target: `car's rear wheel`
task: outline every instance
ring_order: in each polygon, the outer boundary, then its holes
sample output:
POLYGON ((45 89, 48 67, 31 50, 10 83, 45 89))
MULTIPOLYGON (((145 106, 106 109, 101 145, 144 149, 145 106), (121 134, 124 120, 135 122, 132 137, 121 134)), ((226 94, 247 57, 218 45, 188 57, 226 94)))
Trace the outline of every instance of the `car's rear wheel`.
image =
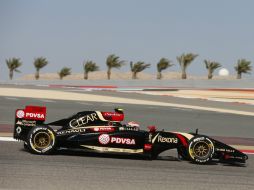
POLYGON ((55 148, 56 143, 55 134, 54 130, 52 129, 48 126, 36 126, 29 132, 28 136, 27 145, 29 149, 32 153, 41 154, 47 154, 52 153, 52 152, 55 148))
POLYGON ((212 159, 214 152, 214 145, 212 141, 207 137, 203 136, 198 136, 193 138, 192 138, 189 143, 188 152, 190 160, 195 163, 200 164, 204 164, 209 163, 212 159))

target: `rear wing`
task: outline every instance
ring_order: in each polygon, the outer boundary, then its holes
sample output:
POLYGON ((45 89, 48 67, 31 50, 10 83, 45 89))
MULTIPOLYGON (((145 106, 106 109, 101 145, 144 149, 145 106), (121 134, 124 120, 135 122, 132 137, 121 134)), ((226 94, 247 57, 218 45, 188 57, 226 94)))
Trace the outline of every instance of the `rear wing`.
POLYGON ((15 113, 14 136, 15 139, 22 140, 26 140, 28 133, 32 127, 36 126, 37 125, 43 124, 46 119, 46 107, 34 106, 33 106, 29 105, 31 106, 26 106, 25 109, 17 109, 15 113))

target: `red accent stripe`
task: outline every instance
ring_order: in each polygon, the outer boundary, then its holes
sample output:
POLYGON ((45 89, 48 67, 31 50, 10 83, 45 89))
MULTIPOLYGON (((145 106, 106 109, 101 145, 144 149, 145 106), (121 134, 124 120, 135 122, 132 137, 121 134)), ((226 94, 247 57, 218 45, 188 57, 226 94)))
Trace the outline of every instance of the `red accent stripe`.
POLYGON ((53 87, 62 88, 67 87, 82 88, 117 88, 117 86, 83 86, 69 85, 49 85, 49 87, 53 87))
POLYGON ((150 151, 152 148, 152 144, 144 144, 144 150, 146 151, 150 151))
POLYGON ((254 154, 254 150, 240 150, 241 152, 249 154, 248 153, 254 154))
POLYGON ((111 121, 123 121, 124 119, 124 114, 123 113, 109 112, 101 112, 104 118, 105 119, 111 121))
POLYGON ((188 147, 188 144, 184 136, 180 134, 176 134, 176 135, 180 140, 182 142, 183 146, 188 147))

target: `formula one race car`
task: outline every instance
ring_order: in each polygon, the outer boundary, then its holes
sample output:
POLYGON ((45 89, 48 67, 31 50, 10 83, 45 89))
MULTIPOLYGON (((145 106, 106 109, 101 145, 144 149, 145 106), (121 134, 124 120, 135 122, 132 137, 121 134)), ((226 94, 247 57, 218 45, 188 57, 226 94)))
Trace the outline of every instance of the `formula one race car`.
POLYGON ((14 139, 23 140, 25 148, 31 152, 38 154, 49 154, 62 148, 69 149, 79 149, 89 151, 93 151, 105 153, 126 154, 138 154, 150 159, 156 159, 158 155, 164 151, 171 149, 177 149, 179 158, 199 164, 205 164, 213 160, 215 161, 235 164, 236 163, 244 163, 249 158, 245 154, 223 143, 206 136, 195 133, 185 133, 175 132, 157 131, 154 126, 150 126, 148 131, 140 130, 139 126, 136 122, 131 122, 127 124, 122 124, 124 117, 123 109, 115 109, 115 112, 85 111, 77 113, 72 116, 46 124, 44 123, 46 116, 46 107, 30 106, 26 106, 26 108, 16 110, 16 115, 14 131, 14 139))

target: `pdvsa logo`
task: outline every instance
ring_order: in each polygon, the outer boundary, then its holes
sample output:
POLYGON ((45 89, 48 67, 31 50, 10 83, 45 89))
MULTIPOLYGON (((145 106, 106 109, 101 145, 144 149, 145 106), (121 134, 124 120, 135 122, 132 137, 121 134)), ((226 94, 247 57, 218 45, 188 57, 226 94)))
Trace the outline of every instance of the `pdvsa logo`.
POLYGON ((17 117, 20 118, 24 118, 25 114, 26 113, 22 110, 18 110, 16 114, 17 117))
POLYGON ((119 144, 134 145, 136 144, 135 139, 127 138, 115 137, 111 137, 107 134, 101 134, 98 139, 101 144, 105 145, 110 143, 115 144, 119 144))
POLYGON ((134 145, 135 145, 135 139, 125 138, 116 137, 112 137, 111 139, 111 143, 121 144, 134 145))
POLYGON ((114 128, 112 127, 96 127, 91 129, 94 131, 97 132, 110 132, 114 131, 114 128))
POLYGON ((110 142, 110 138, 108 134, 101 134, 99 137, 99 142, 104 145, 109 143, 110 142))
POLYGON ((45 117, 45 115, 44 114, 36 113, 30 113, 28 112, 24 115, 26 115, 26 118, 33 118, 44 119, 45 117))

